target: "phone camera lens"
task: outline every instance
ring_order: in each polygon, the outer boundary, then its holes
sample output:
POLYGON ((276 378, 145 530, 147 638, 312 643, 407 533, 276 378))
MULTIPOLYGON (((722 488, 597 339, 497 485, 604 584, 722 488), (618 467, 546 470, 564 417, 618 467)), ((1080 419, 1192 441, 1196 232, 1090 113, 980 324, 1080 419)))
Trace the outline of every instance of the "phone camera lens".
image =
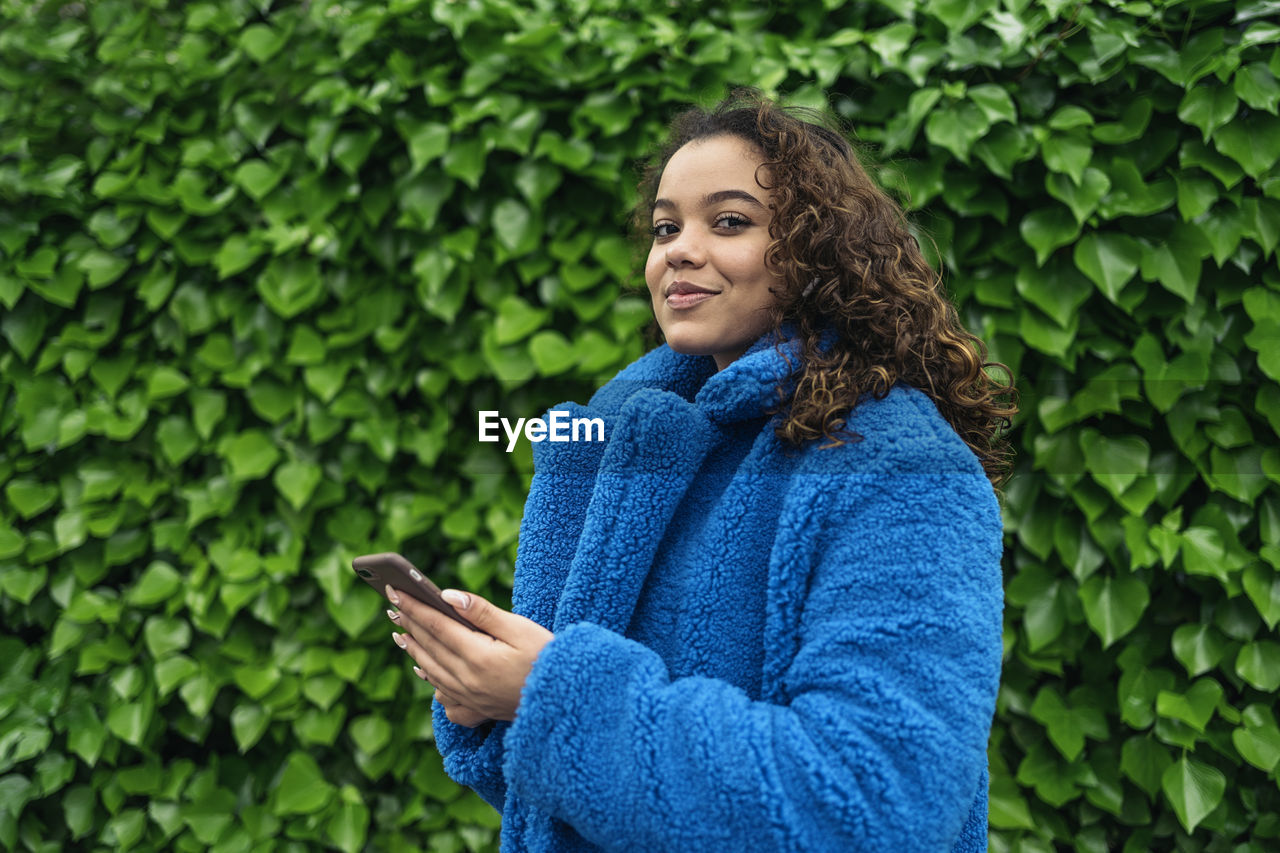
POLYGON ((360 568, 362 569, 357 569, 357 574, 364 578, 369 579, 373 578, 374 576, 372 572, 366 569, 360 568))

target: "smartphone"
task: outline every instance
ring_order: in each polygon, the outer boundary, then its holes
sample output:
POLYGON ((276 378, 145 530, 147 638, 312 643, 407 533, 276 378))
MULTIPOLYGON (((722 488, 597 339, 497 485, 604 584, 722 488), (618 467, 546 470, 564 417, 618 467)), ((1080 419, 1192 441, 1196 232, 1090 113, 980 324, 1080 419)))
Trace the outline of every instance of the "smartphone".
POLYGON ((355 557, 352 564, 355 573, 379 593, 385 596, 385 588, 388 584, 393 588, 404 592, 443 613, 447 616, 471 629, 483 633, 455 611, 453 607, 442 597, 440 589, 404 557, 397 553, 380 553, 355 557))

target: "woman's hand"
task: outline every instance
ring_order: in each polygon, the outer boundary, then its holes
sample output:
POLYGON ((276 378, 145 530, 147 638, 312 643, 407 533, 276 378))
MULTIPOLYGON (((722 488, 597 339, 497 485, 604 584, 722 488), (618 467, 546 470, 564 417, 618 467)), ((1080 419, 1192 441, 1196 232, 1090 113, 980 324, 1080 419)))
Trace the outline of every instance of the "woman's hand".
POLYGON ((554 635, 536 622, 500 608, 473 594, 448 589, 443 594, 462 617, 487 634, 472 630, 404 593, 387 587, 387 596, 401 611, 393 620, 405 633, 393 633, 393 639, 414 659, 416 674, 433 685, 450 721, 471 728, 487 720, 513 720, 523 686, 535 659, 554 635))

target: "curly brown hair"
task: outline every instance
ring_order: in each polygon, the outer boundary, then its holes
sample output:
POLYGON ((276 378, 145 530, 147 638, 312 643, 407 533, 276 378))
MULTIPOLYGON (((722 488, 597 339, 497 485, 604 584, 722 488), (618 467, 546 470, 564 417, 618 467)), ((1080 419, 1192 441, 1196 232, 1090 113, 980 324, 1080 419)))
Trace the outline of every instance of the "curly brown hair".
POLYGON ((988 362, 985 344, 961 326, 955 307, 944 293, 940 274, 927 263, 899 205, 871 180, 836 120, 815 111, 779 105, 753 89, 737 89, 713 109, 689 108, 672 119, 667 140, 644 169, 632 218, 638 238, 650 239, 652 211, 662 173, 672 155, 690 141, 730 135, 748 142, 762 154, 774 202, 765 261, 784 282, 771 318, 777 345, 781 345, 783 323, 797 330, 801 346, 791 395, 778 388, 785 417, 776 434, 794 446, 824 436, 831 447, 861 438, 846 428, 847 417, 864 395, 884 398, 899 380, 927 394, 944 417, 978 457, 989 479, 998 487, 1008 475, 1012 456, 1005 434, 1018 407, 1012 374, 1004 364, 988 362), (1007 383, 989 375, 988 368, 1003 370, 1007 383))

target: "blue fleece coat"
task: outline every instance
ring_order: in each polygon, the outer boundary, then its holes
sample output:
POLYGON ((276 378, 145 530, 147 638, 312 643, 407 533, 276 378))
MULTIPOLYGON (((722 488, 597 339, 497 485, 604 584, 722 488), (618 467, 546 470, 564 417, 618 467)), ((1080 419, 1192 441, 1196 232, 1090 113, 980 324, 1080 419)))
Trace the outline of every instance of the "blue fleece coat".
POLYGON ((824 450, 814 441, 799 450, 778 440, 765 410, 777 404, 777 383, 787 372, 783 357, 766 337, 720 373, 709 357, 682 356, 662 345, 626 368, 584 407, 570 403, 555 409, 606 420, 606 443, 535 443, 535 471, 520 534, 512 608, 554 631, 525 684, 514 722, 490 722, 471 730, 451 723, 436 703, 435 736, 447 772, 503 812, 503 851, 969 851, 986 849, 986 749, 1001 664, 1001 519, 997 501, 977 459, 920 391, 897 385, 884 400, 863 399, 848 423, 864 440, 824 450))

